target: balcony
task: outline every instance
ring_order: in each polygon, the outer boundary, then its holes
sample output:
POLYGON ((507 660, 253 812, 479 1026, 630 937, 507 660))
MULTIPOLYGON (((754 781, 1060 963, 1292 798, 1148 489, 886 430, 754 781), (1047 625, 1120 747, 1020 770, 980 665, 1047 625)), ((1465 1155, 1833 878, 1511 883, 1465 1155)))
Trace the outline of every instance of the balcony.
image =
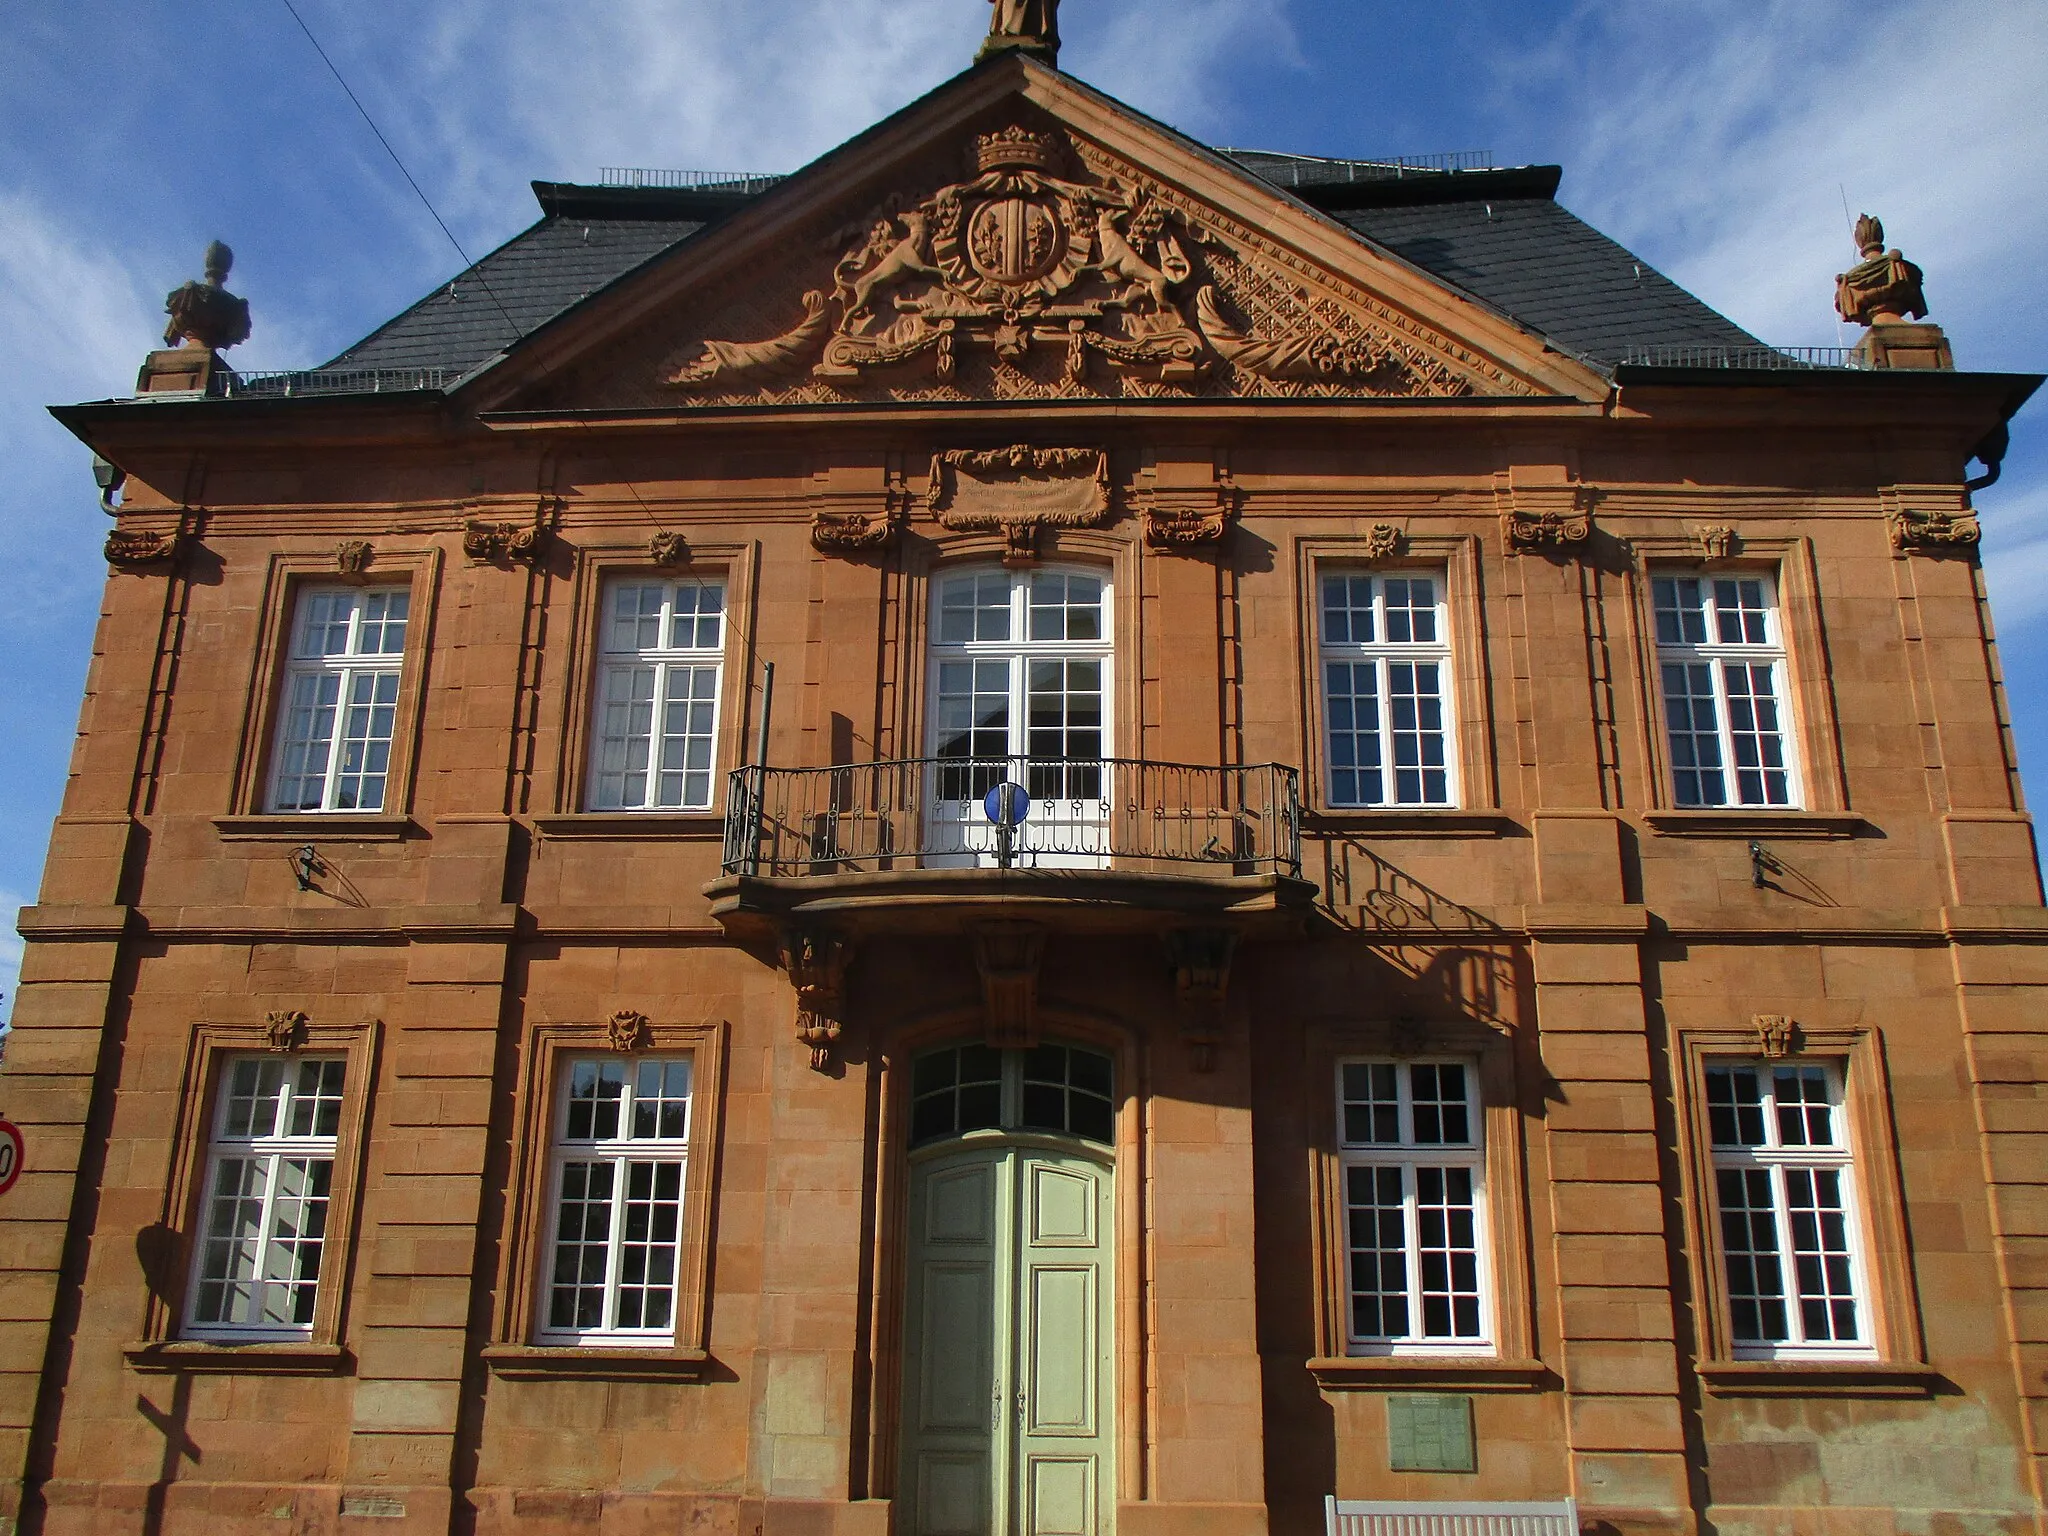
POLYGON ((893 760, 813 768, 742 767, 730 775, 721 877, 709 887, 714 912, 731 928, 822 920, 843 931, 956 930, 975 918, 1017 918, 1094 931, 1166 928, 1192 921, 1227 921, 1234 927, 1294 926, 1313 903, 1316 888, 1301 878, 1301 818, 1297 771, 1285 765, 1192 765, 1133 759, 1056 760, 948 757, 893 760), (993 819, 1003 784, 1019 786, 1008 828, 993 819))

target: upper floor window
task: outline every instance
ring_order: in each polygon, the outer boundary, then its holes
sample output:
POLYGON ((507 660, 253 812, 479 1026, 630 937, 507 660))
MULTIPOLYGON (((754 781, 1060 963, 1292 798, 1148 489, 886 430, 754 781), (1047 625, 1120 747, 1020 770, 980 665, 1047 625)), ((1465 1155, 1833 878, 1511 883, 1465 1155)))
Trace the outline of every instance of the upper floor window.
POLYGON ((301 589, 295 609, 275 756, 271 809, 278 812, 362 812, 382 810, 385 805, 410 602, 407 589, 361 589, 323 586, 301 589))
POLYGON ((1787 672, 1780 617, 1773 583, 1762 574, 1719 577, 1672 575, 1651 580, 1658 658, 1669 741, 1674 803, 1681 807, 1795 807, 1801 802, 1785 717, 1787 672))
POLYGON ((195 1336, 243 1340, 289 1340, 311 1336, 328 1226, 345 1072, 343 1058, 239 1055, 226 1058, 213 1111, 187 1332, 195 1336))
POLYGON ((704 810, 712 807, 724 639, 725 587, 721 581, 686 578, 672 581, 626 578, 609 583, 604 595, 590 801, 596 810, 704 810))
POLYGON ((549 1341, 570 1343, 667 1342, 674 1336, 684 1238, 693 1073, 691 1056, 576 1057, 565 1062, 553 1117, 552 1194, 552 1253, 547 1269, 540 1335, 549 1341))
POLYGON ((934 671, 933 756, 964 764, 942 774, 941 799, 979 799, 996 781, 1017 776, 1036 799, 1099 798, 1111 691, 1110 588, 1099 573, 1048 568, 1021 573, 998 569, 960 572, 938 581, 932 650, 934 671))
POLYGON ((1353 1353, 1469 1353, 1490 1351, 1492 1303, 1486 1257, 1483 1131, 1474 1066, 1458 1061, 1352 1060, 1338 1065, 1339 1156, 1348 1240, 1349 1341, 1353 1353))
POLYGON ((1320 576, 1320 632, 1328 801, 1335 808, 1455 806, 1458 785, 1451 756, 1450 656, 1445 578, 1441 572, 1387 574, 1359 571, 1329 571, 1320 576))
POLYGON ((1851 1150, 1846 1132, 1840 1067, 1834 1063, 1777 1064, 1728 1061, 1709 1065, 1705 1077, 1713 1172, 1733 1342, 1737 1355, 1766 1358, 1789 1355, 1867 1355, 1873 1352, 1863 1296, 1851 1150))

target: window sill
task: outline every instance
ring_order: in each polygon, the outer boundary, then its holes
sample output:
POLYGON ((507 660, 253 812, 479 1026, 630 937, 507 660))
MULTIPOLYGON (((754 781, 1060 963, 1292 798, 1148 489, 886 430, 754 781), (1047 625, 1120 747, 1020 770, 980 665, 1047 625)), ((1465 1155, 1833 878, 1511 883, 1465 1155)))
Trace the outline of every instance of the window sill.
POLYGON ((1930 1365, 1847 1359, 1781 1359, 1745 1361, 1719 1361, 1699 1365, 1697 1373, 1709 1394, 1718 1397, 1751 1396, 1927 1397, 1938 1391, 1946 1379, 1930 1365))
POLYGON ((296 1341, 254 1341, 239 1343, 210 1340, 161 1340, 126 1345, 121 1352, 131 1367, 139 1372, 164 1373, 275 1375, 338 1375, 351 1373, 355 1364, 353 1354, 343 1345, 296 1341))
POLYGON ((628 841, 637 840, 679 840, 694 841, 724 838, 725 816, 719 811, 688 812, 590 812, 534 817, 534 826, 543 838, 564 840, 583 839, 628 841))
POLYGON ((704 1349, 619 1347, 568 1347, 495 1344, 482 1350, 482 1358, 493 1375, 514 1380, 564 1379, 569 1380, 697 1381, 704 1376, 711 1359, 704 1349))
POLYGON ((1462 838, 1510 835, 1519 829, 1519 824, 1504 812, 1490 810, 1391 808, 1321 808, 1311 811, 1303 818, 1309 832, 1365 833, 1393 836, 1462 838))
POLYGON ((1782 840, 1836 840, 1853 838, 1871 825, 1857 814, 1747 808, 1647 811, 1642 819, 1656 836, 1707 838, 1751 838, 1767 836, 1782 840))
POLYGON ((365 815, 343 812, 308 812, 214 817, 212 822, 222 842, 396 842, 421 834, 418 825, 408 816, 365 815))
POLYGON ((1420 1388, 1480 1392, 1536 1391, 1557 1385, 1557 1377, 1541 1361, 1465 1356, 1390 1355, 1311 1358, 1306 1365, 1320 1389, 1335 1391, 1420 1388))

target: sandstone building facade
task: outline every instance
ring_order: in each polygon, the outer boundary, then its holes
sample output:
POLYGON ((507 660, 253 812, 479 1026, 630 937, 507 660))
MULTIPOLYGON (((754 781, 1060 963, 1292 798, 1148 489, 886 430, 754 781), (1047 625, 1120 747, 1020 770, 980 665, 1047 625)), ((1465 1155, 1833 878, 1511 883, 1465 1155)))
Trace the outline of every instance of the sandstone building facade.
POLYGON ((1556 171, 1403 167, 1209 151, 1023 54, 1002 52, 804 171, 774 185, 539 187, 539 224, 315 375, 241 378, 196 341, 150 362, 138 396, 57 413, 126 478, 78 746, 29 940, 3 1103, 30 1135, 30 1170, 0 1208, 3 1509, 26 1532, 1191 1533, 1321 1531, 1325 1500, 1574 1501, 1589 1530, 2037 1532, 2048 1446, 2048 920, 2006 717, 1965 479, 2039 380, 1956 371, 1896 312, 1881 366, 1823 366, 1771 352, 1559 208, 1556 171))

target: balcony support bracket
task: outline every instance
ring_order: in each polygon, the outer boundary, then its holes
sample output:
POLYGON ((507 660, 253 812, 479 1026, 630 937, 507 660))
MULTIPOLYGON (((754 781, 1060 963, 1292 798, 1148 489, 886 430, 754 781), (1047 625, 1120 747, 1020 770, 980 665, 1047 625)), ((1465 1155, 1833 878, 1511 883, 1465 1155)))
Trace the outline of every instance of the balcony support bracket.
POLYGON ((821 930, 792 926, 782 931, 779 946, 782 961, 796 994, 795 1034, 799 1043, 808 1048, 812 1070, 828 1071, 844 1030, 845 975, 853 954, 853 944, 843 937, 821 930))
POLYGON ((983 995, 985 1036, 991 1048, 1027 1048, 1037 1042, 1037 992, 1046 931, 1037 924, 1009 921, 992 921, 976 925, 973 932, 975 958, 983 995))
POLYGON ((1165 934, 1183 1035, 1194 1071, 1205 1073, 1214 1070, 1216 1049, 1224 1032, 1226 999, 1237 932, 1222 928, 1176 928, 1165 934))

